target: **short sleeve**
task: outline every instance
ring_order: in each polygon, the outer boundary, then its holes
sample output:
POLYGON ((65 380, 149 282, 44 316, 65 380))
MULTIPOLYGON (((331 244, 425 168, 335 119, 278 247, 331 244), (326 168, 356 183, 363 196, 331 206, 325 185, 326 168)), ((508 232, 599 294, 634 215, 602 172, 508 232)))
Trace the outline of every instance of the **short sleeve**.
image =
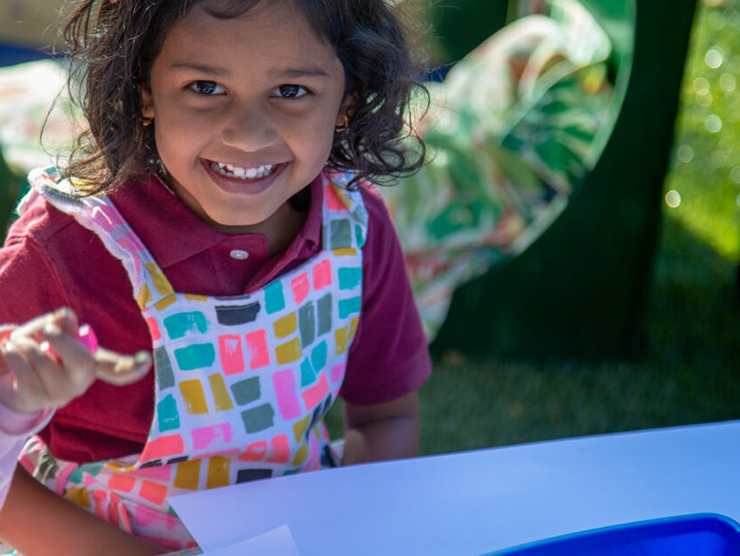
POLYGON ((24 229, 28 222, 23 218, 12 227, 4 246, 0 250, 0 314, 0 324, 20 324, 45 313, 55 310, 62 306, 68 306, 69 303, 55 268, 45 251, 35 238, 24 234, 24 229))
POLYGON ((402 251, 394 228, 382 199, 376 189, 363 187, 362 194, 369 217, 367 240, 363 250, 363 288, 360 318, 357 332, 349 353, 345 378, 339 395, 351 404, 366 405, 388 402, 417 390, 431 374, 431 364, 427 344, 407 274, 402 251))

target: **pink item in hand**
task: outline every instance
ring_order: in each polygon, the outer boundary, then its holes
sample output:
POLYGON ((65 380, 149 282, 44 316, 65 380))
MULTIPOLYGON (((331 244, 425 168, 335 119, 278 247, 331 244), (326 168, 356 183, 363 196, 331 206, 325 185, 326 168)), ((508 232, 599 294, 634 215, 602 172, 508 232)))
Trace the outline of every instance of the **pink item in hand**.
MULTIPOLYGON (((80 343, 86 347, 89 352, 94 354, 97 350, 99 346, 96 335, 91 327, 87 324, 84 324, 79 327, 78 331, 75 337, 80 343)), ((61 359, 58 353, 50 346, 48 342, 43 342, 40 346, 42 350, 47 352, 57 363, 61 362, 61 359)))

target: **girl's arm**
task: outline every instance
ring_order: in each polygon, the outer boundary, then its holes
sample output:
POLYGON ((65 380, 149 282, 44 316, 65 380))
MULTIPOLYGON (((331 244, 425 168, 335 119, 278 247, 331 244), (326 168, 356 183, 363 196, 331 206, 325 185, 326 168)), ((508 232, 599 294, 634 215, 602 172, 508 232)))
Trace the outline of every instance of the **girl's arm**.
POLYGON ((420 427, 418 393, 415 391, 395 400, 381 404, 359 405, 344 402, 345 438, 343 464, 347 465, 377 461, 413 457, 418 454, 420 437, 420 427))
POLYGON ((52 553, 56 556, 147 556, 167 553, 165 549, 133 536, 64 499, 38 482, 21 466, 17 466, 5 504, 0 512, 0 539, 17 549, 26 556, 48 556, 52 553))

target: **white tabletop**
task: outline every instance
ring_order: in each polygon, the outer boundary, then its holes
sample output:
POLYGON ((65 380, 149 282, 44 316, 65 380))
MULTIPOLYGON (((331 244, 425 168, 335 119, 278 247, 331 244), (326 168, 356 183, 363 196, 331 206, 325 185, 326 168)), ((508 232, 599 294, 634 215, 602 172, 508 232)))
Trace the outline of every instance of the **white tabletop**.
POLYGON ((288 525, 301 556, 362 555, 477 555, 557 535, 640 520, 699 512, 716 512, 740 521, 740 421, 597 436, 349 467, 255 482, 173 498, 171 503, 206 552, 288 525))

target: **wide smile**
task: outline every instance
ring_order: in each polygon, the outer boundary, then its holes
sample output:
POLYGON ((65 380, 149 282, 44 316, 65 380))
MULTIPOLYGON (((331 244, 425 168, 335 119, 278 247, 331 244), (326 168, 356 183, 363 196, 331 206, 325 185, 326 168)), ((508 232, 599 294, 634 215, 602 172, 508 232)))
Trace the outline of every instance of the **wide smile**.
POLYGON ((203 166, 210 175, 212 180, 217 186, 228 194, 247 195, 259 194, 269 189, 286 167, 288 163, 261 163, 249 165, 241 165, 202 159, 203 166))
POLYGON ((240 166, 213 161, 207 162, 213 171, 227 178, 234 178, 247 181, 261 179, 272 175, 278 168, 279 164, 267 164, 244 166, 240 166))

